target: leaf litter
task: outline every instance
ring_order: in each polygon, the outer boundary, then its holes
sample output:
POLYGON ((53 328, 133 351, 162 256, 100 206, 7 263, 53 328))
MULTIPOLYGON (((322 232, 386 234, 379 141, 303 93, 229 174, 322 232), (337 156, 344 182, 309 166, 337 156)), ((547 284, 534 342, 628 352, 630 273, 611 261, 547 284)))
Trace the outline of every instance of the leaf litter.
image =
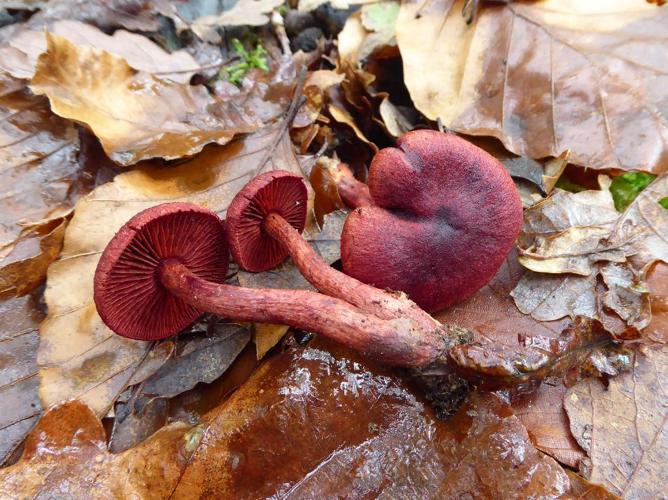
MULTIPOLYGON (((89 80, 87 89, 75 76, 37 69, 32 83, 64 118, 50 114, 44 98, 37 98, 47 115, 77 132, 72 151, 80 167, 87 164, 91 130, 116 162, 132 168, 81 201, 67 231, 62 255, 50 268, 46 299, 49 314, 41 328, 38 364, 34 364, 36 341, 16 347, 10 330, 7 355, 23 359, 2 373, 1 388, 28 385, 0 430, 0 453, 18 459, 22 438, 39 417, 42 403, 51 409, 26 444, 22 461, 0 472, 16 492, 85 491, 94 483, 101 495, 133 492, 140 496, 192 496, 193 492, 235 492, 240 496, 321 494, 453 498, 463 494, 611 498, 610 493, 558 465, 558 461, 617 492, 636 498, 649 491, 644 479, 656 476, 652 461, 637 460, 636 472, 620 479, 598 448, 588 447, 578 422, 564 412, 563 396, 597 380, 578 380, 593 376, 623 383, 639 369, 644 349, 632 344, 615 344, 608 333, 649 343, 663 340, 664 321, 663 176, 647 187, 652 176, 640 171, 617 176, 609 187, 592 192, 591 174, 566 166, 571 148, 574 163, 660 173, 665 166, 661 123, 646 127, 642 111, 629 118, 625 136, 617 135, 619 107, 608 108, 613 140, 603 149, 595 140, 574 141, 572 129, 599 139, 596 119, 578 128, 563 118, 555 124, 555 144, 540 143, 541 108, 523 112, 542 86, 515 94, 512 116, 527 118, 525 129, 505 120, 481 133, 500 137, 512 152, 496 152, 517 181, 531 227, 520 242, 520 255, 512 254, 494 281, 466 303, 438 314, 443 321, 455 321, 476 331, 476 342, 450 353, 459 369, 475 373, 482 388, 515 386, 495 393, 473 391, 462 409, 457 410, 466 393, 452 378, 425 404, 404 375, 384 370, 300 332, 284 337, 288 328, 278 325, 254 325, 255 352, 248 344, 250 325, 201 322, 178 337, 153 344, 134 343, 110 335, 91 307, 90 279, 99 253, 118 226, 140 209, 168 200, 191 200, 224 214, 226 204, 251 175, 264 168, 289 168, 307 177, 314 157, 295 157, 287 130, 301 153, 343 158, 363 180, 370 154, 413 126, 436 128, 411 82, 419 74, 427 87, 446 57, 419 73, 405 70, 415 56, 405 34, 416 26, 400 22, 407 8, 392 2, 363 6, 339 36, 340 55, 321 39, 312 55, 280 56, 269 32, 272 28, 284 49, 290 45, 274 7, 220 11, 219 5, 200 23, 205 2, 192 3, 193 15, 188 20, 167 1, 87 2, 56 0, 0 30, 0 52, 11 56, 0 71, 1 98, 23 89, 38 60, 50 62, 43 42, 69 30, 69 41, 57 40, 59 54, 95 65, 105 58, 113 75, 126 75, 125 83, 89 80), (134 131, 119 126, 113 110, 97 96, 115 95, 124 106, 136 98, 132 79, 200 100, 167 124, 134 117, 134 131), (549 303, 553 310, 522 314, 509 292, 537 276, 558 280, 580 292, 549 303), (271 70, 245 68, 238 75, 219 69, 228 53, 228 34, 269 55, 271 70), (228 116, 230 107, 239 106, 255 120, 250 134, 220 139, 215 121, 228 116), (275 120, 292 103, 289 119, 302 102, 291 96, 301 61, 309 66, 302 105, 294 122, 275 120), (589 188, 575 198, 553 188, 564 171, 589 188), (216 25, 263 24, 273 22, 247 39, 242 28, 214 29, 216 25), (199 130, 202 115, 212 124, 208 136, 189 138, 188 125, 199 130), (143 480, 163 460, 161 485, 143 480), (265 357, 250 381, 243 382, 255 365, 239 361, 265 357), (537 157, 540 147, 553 147, 554 160, 537 157), (435 419, 432 409, 455 415, 446 423, 435 419), (111 430, 110 455, 99 419, 111 430), (40 401, 36 402, 35 369, 40 369, 40 401), (149 56, 135 58, 131 45, 145 48, 149 56), (540 232, 547 220, 563 229, 540 232), (92 411, 76 403, 58 404, 78 396, 92 411), (573 208, 564 225, 556 213, 573 208), (183 47, 203 66, 188 62, 183 47), (74 422, 56 429, 52 421, 74 422), (395 30, 405 67, 395 46, 395 30), (165 129, 173 140, 160 142, 165 129)), ((559 6, 553 18, 542 17, 551 0, 531 4, 481 5, 471 34, 435 49, 455 50, 463 40, 488 68, 499 62, 488 44, 490 31, 503 40, 507 12, 563 35, 563 20, 577 24, 603 4, 559 6)), ((49 262, 58 257, 71 208, 64 204, 63 215, 31 230, 33 254, 18 260, 9 294, 24 293, 39 283, 49 262)), ((620 1, 605 8, 593 44, 613 33, 630 42, 610 49, 614 54, 601 67, 622 55, 633 61, 634 23, 652 29, 643 9, 634 4, 630 18, 620 21, 620 1)), ((307 237, 330 264, 338 259, 338 241, 345 213, 340 212, 312 221, 307 237)), ((231 275, 230 282, 253 286, 308 287, 289 262, 273 273, 231 275)), ((453 2, 445 21, 454 37, 462 21, 460 2, 453 2)), ((480 61, 466 67, 469 89, 484 90, 495 73, 477 83, 470 73, 480 61)), ((440 2, 421 6, 430 24, 440 2)), ((488 102, 476 101, 465 113, 486 112, 488 102)), ((514 71, 533 65, 510 58, 506 63, 514 71)), ((418 376, 432 382, 444 374, 421 372, 418 376)), ((618 420, 623 404, 611 409, 609 421, 618 420)), ((424 33, 421 26, 409 42, 419 44, 424 33)), ((609 92, 601 97, 616 103, 621 93, 609 92)), ((660 94, 648 85, 650 106, 660 94)), ((30 314, 18 298, 16 314, 30 314)), ((111 163, 101 151, 93 156, 103 164, 111 163)), ((34 324, 25 333, 27 340, 36 338, 34 324)), ((317 215, 321 217, 339 205, 332 203, 317 215)), ((535 35, 532 28, 520 31, 525 39, 535 35)), ((570 59, 549 59, 560 68, 570 59)), ((539 53, 546 45, 525 44, 539 53)), ((86 189, 71 195, 72 204, 86 189)))

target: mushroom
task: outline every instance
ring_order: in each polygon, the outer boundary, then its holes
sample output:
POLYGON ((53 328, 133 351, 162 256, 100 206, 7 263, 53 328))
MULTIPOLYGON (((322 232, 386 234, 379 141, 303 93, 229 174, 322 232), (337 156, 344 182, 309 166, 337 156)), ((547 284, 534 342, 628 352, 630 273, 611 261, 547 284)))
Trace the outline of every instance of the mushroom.
POLYGON ((125 224, 106 247, 97 266, 94 282, 94 299, 100 316, 107 326, 120 335, 137 340, 156 340, 176 334, 205 311, 240 321, 279 323, 319 333, 354 349, 393 365, 415 367, 446 361, 445 355, 450 347, 469 335, 467 331, 457 327, 438 326, 422 327, 410 318, 380 319, 340 299, 305 290, 251 289, 223 284, 229 262, 225 225, 214 212, 188 203, 169 203, 148 209, 138 214, 125 224))
POLYGON ((500 267, 518 236, 522 223, 522 204, 514 184, 501 163, 483 150, 454 135, 430 130, 416 130, 399 138, 396 147, 380 150, 372 160, 369 175, 369 191, 375 205, 360 207, 351 212, 346 221, 341 239, 343 269, 345 273, 373 286, 406 292, 411 299, 428 312, 440 310, 466 299, 487 283, 500 267))
POLYGON ((321 258, 301 235, 306 220, 307 190, 301 177, 286 171, 272 171, 257 176, 243 188, 232 201, 227 211, 227 232, 232 255, 241 268, 251 272, 260 272, 274 268, 289 255, 302 274, 316 289, 327 295, 340 298, 368 313, 383 319, 409 317, 425 328, 433 328, 440 324, 402 293, 392 293, 373 287, 334 269, 321 258))

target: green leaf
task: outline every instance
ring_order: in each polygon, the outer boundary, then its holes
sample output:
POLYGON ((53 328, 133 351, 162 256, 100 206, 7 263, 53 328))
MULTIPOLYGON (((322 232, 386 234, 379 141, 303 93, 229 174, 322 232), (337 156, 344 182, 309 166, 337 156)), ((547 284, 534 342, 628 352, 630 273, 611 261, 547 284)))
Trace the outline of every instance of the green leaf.
POLYGON ((611 184, 610 188, 614 201, 616 209, 621 212, 627 208, 643 189, 649 185, 657 176, 640 172, 628 172, 614 178, 611 184))
POLYGON ((658 201, 659 205, 668 210, 668 196, 663 198, 658 201))

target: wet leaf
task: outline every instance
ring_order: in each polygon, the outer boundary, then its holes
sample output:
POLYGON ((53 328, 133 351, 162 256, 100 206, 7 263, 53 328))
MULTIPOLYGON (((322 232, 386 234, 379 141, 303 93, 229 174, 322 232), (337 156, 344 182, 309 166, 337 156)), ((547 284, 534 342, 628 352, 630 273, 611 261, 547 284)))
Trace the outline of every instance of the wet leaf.
MULTIPOLYGON (((233 141, 224 147, 210 146, 199 155, 177 166, 166 168, 149 164, 118 176, 111 182, 99 187, 77 204, 74 216, 67 230, 61 258, 50 266, 45 296, 49 314, 40 329, 41 340, 38 360, 40 368, 40 398, 46 407, 73 398, 81 399, 102 417, 126 385, 139 383, 142 379, 132 378, 135 373, 142 373, 144 378, 151 374, 141 370, 141 362, 147 355, 150 343, 125 339, 112 333, 100 320, 93 302, 93 274, 101 252, 117 230, 136 213, 151 206, 170 201, 187 201, 208 207, 223 216, 231 199, 248 180, 261 171, 279 169, 302 172, 295 157, 283 122, 279 122, 243 139, 233 141)), ((152 363, 154 371, 161 363, 152 363)))
POLYGON ((159 431, 147 441, 132 449, 116 455, 109 453, 106 448, 104 428, 93 412, 79 401, 72 401, 53 409, 44 416, 29 437, 21 461, 0 471, 0 496, 11 498, 62 497, 60 496, 107 498, 131 497, 144 498, 168 498, 183 471, 185 465, 202 438, 201 429, 180 423, 173 424, 159 431))
POLYGON ((558 190, 548 199, 525 211, 525 222, 519 239, 520 263, 532 271, 524 276, 512 293, 519 309, 539 320, 554 320, 562 317, 579 315, 602 321, 608 331, 620 337, 634 336, 649 324, 651 317, 649 295, 643 278, 655 261, 668 261, 668 244, 662 234, 668 234, 668 213, 656 202, 668 193, 668 176, 662 175, 643 191, 621 216, 616 212, 607 181, 602 178, 603 190, 572 193, 558 190))
POLYGON ((0 96, 0 197, 3 207, 0 211, 0 296, 26 293, 43 281, 48 265, 57 257, 62 241, 66 218, 77 199, 94 186, 96 165, 87 165, 85 159, 79 156, 79 136, 71 124, 50 113, 47 101, 29 95, 23 88, 0 96))
POLYGON ((402 4, 397 24, 397 38, 404 65, 405 83, 417 108, 430 119, 440 118, 447 127, 470 135, 492 135, 502 140, 507 149, 519 155, 534 158, 556 156, 566 149, 571 149, 573 163, 594 168, 614 168, 661 173, 668 168, 665 79, 668 68, 663 54, 668 50, 668 36, 665 29, 668 12, 638 0, 605 1, 547 0, 532 2, 493 2, 481 9, 470 26, 462 16, 463 0, 411 0, 402 4))
MULTIPOLYGON (((125 59, 129 66, 137 70, 144 71, 164 79, 187 84, 199 65, 189 53, 184 50, 168 53, 146 37, 123 30, 117 30, 111 37, 95 27, 78 21, 61 20, 50 23, 49 32, 67 39, 75 45, 96 48, 125 59)), ((0 47, 0 68, 18 78, 29 79, 33 77, 38 57, 48 49, 44 30, 23 29, 10 39, 5 47, 0 47)))
POLYGON ((255 498, 272 496, 323 497, 456 498, 463 494, 491 496, 510 491, 540 495, 566 493, 569 481, 557 463, 533 449, 519 420, 498 400, 478 397, 451 422, 436 421, 429 410, 409 392, 400 379, 384 370, 379 370, 333 346, 319 345, 280 353, 261 366, 247 383, 224 405, 212 412, 206 434, 174 493, 175 498, 205 495, 255 498))
POLYGON ((33 92, 47 95, 56 114, 86 124, 100 140, 109 157, 120 164, 129 165, 146 158, 159 157, 171 159, 198 153, 208 142, 224 144, 236 134, 254 131, 261 124, 248 110, 238 107, 230 100, 221 110, 219 102, 215 115, 211 112, 214 101, 203 86, 192 86, 162 81, 148 74, 134 72, 124 60, 108 53, 88 47, 74 45, 64 38, 48 33, 47 38, 48 50, 39 57, 35 74, 31 82, 33 92))
POLYGON ((597 380, 584 381, 569 390, 565 399, 565 405, 570 421, 571 429, 579 444, 587 451, 591 463, 585 469, 586 475, 591 482, 601 484, 614 493, 629 499, 656 498, 665 494, 665 465, 668 460, 668 431, 666 424, 668 413, 668 393, 665 386, 665 381, 668 374, 668 350, 665 346, 659 349, 645 349, 636 356, 633 371, 609 380, 607 388, 597 380))
POLYGON ((563 404, 563 399, 567 389, 560 381, 549 381, 542 384, 540 388, 533 393, 520 395, 513 399, 512 405, 513 411, 519 418, 527 429, 531 441, 536 448, 548 454, 560 462, 570 467, 577 469, 579 463, 586 455, 572 435, 570 430, 569 423, 563 404))
POLYGON ((0 303, 0 373, 0 465, 23 440, 28 431, 35 425, 42 409, 38 395, 38 383, 36 358, 39 340, 38 327, 44 315, 36 306, 34 297, 28 295, 9 299, 0 303))
POLYGON ((658 262, 648 274, 647 286, 649 290, 650 296, 652 316, 652 320, 643 333, 649 339, 657 342, 668 343, 668 265, 658 262))

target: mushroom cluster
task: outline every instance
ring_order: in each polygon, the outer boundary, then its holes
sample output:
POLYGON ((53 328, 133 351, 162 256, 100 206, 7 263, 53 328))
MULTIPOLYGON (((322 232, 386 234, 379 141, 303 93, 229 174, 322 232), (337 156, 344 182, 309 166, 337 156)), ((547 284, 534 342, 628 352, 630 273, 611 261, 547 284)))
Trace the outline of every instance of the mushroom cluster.
POLYGON ((519 231, 516 194, 508 184, 506 172, 478 150, 462 148, 462 140, 443 134, 422 131, 407 134, 395 148, 382 150, 372 162, 368 195, 363 186, 351 184, 364 200, 347 220, 341 245, 345 274, 329 266, 301 236, 306 220, 307 189, 301 177, 285 171, 273 171, 256 177, 237 194, 228 209, 226 222, 211 211, 188 203, 169 203, 146 209, 127 222, 108 244, 96 269, 94 299, 101 318, 117 334, 137 340, 158 340, 178 333, 205 311, 234 320, 283 324, 318 333, 389 364, 413 368, 446 362, 449 348, 472 339, 470 332, 458 326, 442 325, 400 290, 405 291, 430 310, 453 302, 453 296, 470 294, 490 278, 519 231), (257 272, 273 268, 289 255, 305 278, 318 290, 251 289, 225 284, 229 251, 242 269, 257 272))

